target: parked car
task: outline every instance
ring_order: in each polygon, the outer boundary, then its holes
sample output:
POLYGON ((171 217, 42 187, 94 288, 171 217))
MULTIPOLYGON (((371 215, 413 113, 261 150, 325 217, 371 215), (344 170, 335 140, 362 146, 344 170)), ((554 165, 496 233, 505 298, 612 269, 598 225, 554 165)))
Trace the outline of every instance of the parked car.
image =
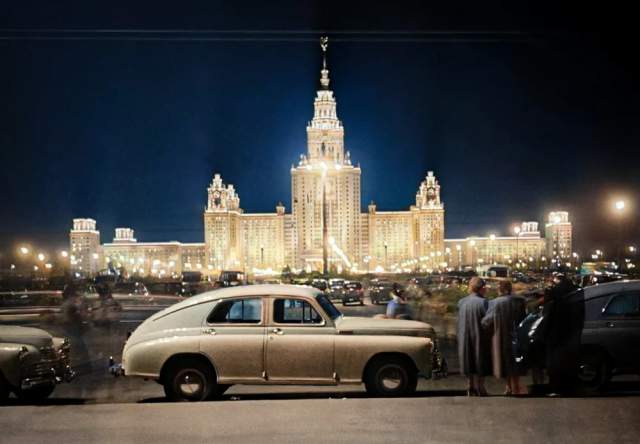
POLYGON ((315 288, 319 289, 321 291, 326 291, 328 287, 328 284, 326 279, 318 278, 312 280, 311 285, 315 288))
POLYGON ((149 317, 128 338, 123 351, 122 374, 154 380, 163 385, 169 400, 197 401, 220 395, 232 384, 278 385, 287 384, 330 385, 364 383, 368 392, 376 395, 393 396, 410 394, 415 390, 418 376, 433 377, 446 369, 446 363, 438 353, 435 330, 427 323, 391 319, 345 317, 318 289, 287 285, 257 285, 245 287, 227 288, 198 295, 167 308, 149 317))
POLYGON ((371 281, 369 288, 369 296, 371 300, 372 304, 376 305, 389 302, 392 298, 391 294, 393 289, 393 282, 388 281, 384 280, 375 280, 375 279, 371 281))
POLYGON ((327 293, 331 300, 341 300, 344 288, 345 279, 333 278, 329 279, 327 293))
POLYGON ((12 391, 18 398, 30 401, 38 401, 46 398, 51 394, 58 383, 71 381, 76 376, 70 366, 70 345, 68 339, 54 337, 44 330, 26 327, 3 325, 0 329, 0 401, 5 400, 12 391))
POLYGON ((344 285, 342 294, 341 299, 343 305, 353 302, 357 303, 360 305, 364 305, 363 287, 361 283, 356 281, 347 281, 344 285))
MULTIPOLYGON (((614 375, 627 374, 640 374, 640 281, 619 281, 586 287, 570 294, 561 299, 551 316, 558 316, 565 328, 561 330, 564 337, 554 339, 567 345, 566 353, 560 354, 565 359, 575 356, 577 362, 566 362, 565 365, 575 370, 576 381, 579 389, 594 391, 602 389, 614 375)), ((531 353, 540 353, 545 338, 544 333, 548 328, 546 320, 541 311, 531 315, 522 322, 518 330, 520 360, 526 364, 531 353)))

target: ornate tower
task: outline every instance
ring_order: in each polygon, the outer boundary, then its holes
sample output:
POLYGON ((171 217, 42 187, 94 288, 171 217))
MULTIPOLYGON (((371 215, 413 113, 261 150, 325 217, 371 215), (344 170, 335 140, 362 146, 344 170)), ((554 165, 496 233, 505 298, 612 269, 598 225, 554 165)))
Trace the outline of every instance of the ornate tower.
POLYGON ((344 129, 337 115, 336 102, 333 92, 329 89, 330 81, 326 55, 327 41, 324 37, 321 41, 323 57, 319 88, 314 101, 314 115, 307 127, 307 153, 302 155, 297 166, 292 168, 292 210, 296 233, 294 260, 296 267, 319 270, 323 268, 323 248, 327 250, 329 267, 338 269, 352 268, 361 258, 360 243, 360 167, 352 165, 349 153, 344 151, 344 129))
POLYGON ((425 179, 420 185, 416 197, 416 205, 411 208, 413 215, 413 253, 415 257, 430 256, 434 253, 436 257, 444 254, 444 206, 440 198, 440 186, 432 171, 429 171, 425 179))
POLYGON ((240 200, 233 185, 224 185, 220 174, 215 174, 211 184, 208 188, 208 202, 204 214, 205 242, 205 259, 208 270, 238 269, 242 264, 242 259, 240 255, 240 216, 242 212, 240 205, 240 200))

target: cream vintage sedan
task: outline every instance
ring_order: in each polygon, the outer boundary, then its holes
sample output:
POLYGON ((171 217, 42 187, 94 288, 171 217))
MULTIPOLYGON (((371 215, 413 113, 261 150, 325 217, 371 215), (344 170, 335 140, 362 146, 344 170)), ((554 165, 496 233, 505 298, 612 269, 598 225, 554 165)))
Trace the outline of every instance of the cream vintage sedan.
POLYGON ((289 384, 328 385, 364 383, 368 392, 376 395, 395 396, 410 394, 415 390, 418 376, 431 377, 443 362, 437 351, 433 327, 425 323, 405 320, 350 317, 343 316, 322 292, 311 287, 282 285, 256 285, 221 289, 198 295, 167 308, 149 317, 130 335, 123 350, 122 373, 127 376, 136 376, 155 380, 163 385, 169 400, 199 401, 219 396, 232 384, 289 384))

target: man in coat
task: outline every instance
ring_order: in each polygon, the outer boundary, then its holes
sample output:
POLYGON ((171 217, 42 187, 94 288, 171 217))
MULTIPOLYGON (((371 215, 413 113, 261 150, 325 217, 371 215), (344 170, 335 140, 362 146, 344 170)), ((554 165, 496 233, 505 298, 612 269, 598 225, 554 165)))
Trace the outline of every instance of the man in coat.
POLYGON ((460 370, 468 379, 468 396, 488 396, 484 385, 484 376, 491 375, 491 352, 489 336, 482 328, 481 322, 486 313, 488 304, 485 298, 486 290, 486 282, 477 276, 470 280, 470 294, 458 301, 458 314, 457 335, 460 370))

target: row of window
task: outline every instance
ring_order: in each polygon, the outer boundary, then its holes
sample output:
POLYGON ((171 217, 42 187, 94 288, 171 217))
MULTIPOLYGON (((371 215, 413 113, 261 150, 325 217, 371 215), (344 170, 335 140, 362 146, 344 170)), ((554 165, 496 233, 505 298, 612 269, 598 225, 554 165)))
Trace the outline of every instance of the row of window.
MULTIPOLYGON (((207 322, 211 324, 227 324, 242 323, 259 324, 262 320, 262 298, 254 298, 252 299, 239 299, 222 301, 217 305, 207 319, 207 322)), ((309 302, 297 299, 290 299, 281 298, 273 300, 273 314, 274 322, 285 324, 321 324, 324 320, 311 305, 309 302)))

